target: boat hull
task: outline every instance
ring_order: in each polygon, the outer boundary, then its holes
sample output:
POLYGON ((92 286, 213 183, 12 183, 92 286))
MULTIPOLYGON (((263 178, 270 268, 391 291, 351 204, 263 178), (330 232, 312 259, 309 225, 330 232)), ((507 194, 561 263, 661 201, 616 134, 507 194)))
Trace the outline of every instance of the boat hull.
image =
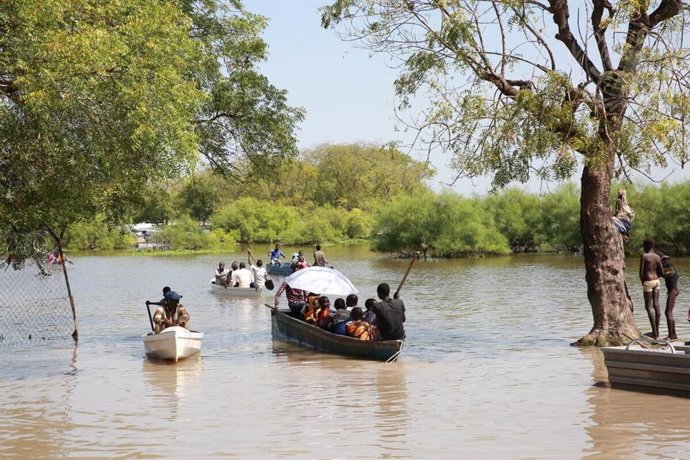
POLYGON ((269 275, 287 277, 293 273, 290 263, 286 262, 279 265, 277 264, 266 264, 266 270, 269 275))
POLYGON ((259 297, 263 294, 263 290, 259 288, 251 288, 229 287, 222 286, 215 283, 215 278, 210 280, 211 291, 219 294, 231 296, 244 297, 259 297))
POLYGON ((200 352, 203 336, 202 332, 191 331, 179 326, 174 326, 165 329, 161 333, 157 334, 150 333, 142 337, 144 344, 146 356, 150 359, 159 360, 170 360, 177 361, 191 356, 200 352))
POLYGON ((274 339, 296 343, 302 346, 326 352, 363 359, 385 361, 396 359, 402 349, 404 341, 400 340, 376 341, 364 341, 346 336, 334 334, 290 316, 289 310, 272 310, 272 335, 274 339))
POLYGON ((678 347, 667 352, 633 349, 622 347, 606 347, 602 348, 609 377, 609 381, 612 387, 629 387, 650 390, 659 390, 690 395, 690 357, 687 347, 678 347))

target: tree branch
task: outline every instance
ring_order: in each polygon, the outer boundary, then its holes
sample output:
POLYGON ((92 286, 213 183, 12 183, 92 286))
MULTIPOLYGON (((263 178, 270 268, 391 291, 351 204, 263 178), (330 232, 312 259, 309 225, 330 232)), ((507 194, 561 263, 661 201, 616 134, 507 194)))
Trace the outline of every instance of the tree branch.
POLYGON ((594 35, 599 51, 604 71, 609 71, 613 70, 610 57, 608 46, 605 35, 607 25, 602 26, 601 22, 604 10, 605 8, 607 10, 610 18, 614 16, 615 10, 608 0, 594 0, 594 7, 591 18, 594 31, 594 35))
POLYGON ((554 22, 558 28, 558 32, 555 36, 556 39, 564 43, 572 55, 580 65, 590 80, 598 83, 601 75, 601 73, 594 63, 590 59, 572 34, 568 21, 570 16, 567 0, 550 0, 548 11, 552 14, 554 22))

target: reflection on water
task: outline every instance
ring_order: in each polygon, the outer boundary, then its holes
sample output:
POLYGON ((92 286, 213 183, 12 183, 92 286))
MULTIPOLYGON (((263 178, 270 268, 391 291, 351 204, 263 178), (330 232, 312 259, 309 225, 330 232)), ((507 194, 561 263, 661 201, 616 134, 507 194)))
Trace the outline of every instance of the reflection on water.
MULTIPOLYGON (((400 293, 407 306, 407 344, 399 361, 391 364, 356 360, 312 351, 271 339, 270 296, 248 299, 219 295, 209 291, 208 280, 219 261, 242 260, 246 252, 224 256, 146 257, 73 257, 77 269, 72 272, 80 327, 79 346, 9 348, 0 357, 0 392, 4 408, 0 413, 0 457, 255 458, 689 458, 685 417, 690 410, 690 399, 607 388, 607 374, 600 351, 569 346, 592 327, 581 258, 536 255, 484 259, 418 261, 400 293), (165 284, 182 294, 194 328, 205 333, 201 354, 172 365, 145 360, 141 336, 150 328, 144 300, 157 300, 165 284)), ((328 248, 327 257, 358 286, 360 301, 373 296, 379 281, 396 288, 409 261, 375 256, 361 247, 328 248)), ((635 305, 643 304, 634 269, 627 277, 635 305)), ((678 333, 688 338, 690 330, 679 308, 678 333)), ((644 310, 637 308, 634 317, 644 332, 648 326, 644 310)), ((690 260, 674 260, 680 272, 690 271, 690 260)), ((687 277, 680 277, 681 298, 688 291, 687 277)))

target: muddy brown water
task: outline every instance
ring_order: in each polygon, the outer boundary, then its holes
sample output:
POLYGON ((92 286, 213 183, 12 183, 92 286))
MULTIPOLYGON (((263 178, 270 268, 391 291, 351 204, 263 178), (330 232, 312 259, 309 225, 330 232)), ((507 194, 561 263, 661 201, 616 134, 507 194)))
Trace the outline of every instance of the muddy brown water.
MULTIPOLYGON (((76 347, 69 341, 0 348, 0 458, 364 458, 690 458, 690 398, 610 389, 600 350, 575 348, 568 345, 589 331, 592 322, 581 257, 532 255, 470 260, 418 261, 400 294, 407 306, 407 341, 400 361, 390 364, 355 360, 309 351, 271 339, 269 310, 261 304, 273 300, 223 297, 209 290, 208 282, 219 260, 242 260, 244 252, 222 256, 154 257, 73 255, 70 274, 77 303, 80 339, 76 347), (149 328, 144 301, 158 299, 165 284, 182 294, 194 328, 205 332, 202 354, 174 365, 149 362, 144 356, 141 336, 149 328)), ((329 260, 351 279, 360 292, 360 303, 374 294, 378 281, 398 285, 408 261, 388 259, 360 247, 325 248, 329 260)), ((690 260, 678 259, 681 292, 675 312, 680 337, 690 337, 688 320, 690 260)), ((639 328, 649 331, 637 275, 637 259, 628 260, 628 279, 639 328)), ((263 255, 267 247, 253 252, 263 255)))

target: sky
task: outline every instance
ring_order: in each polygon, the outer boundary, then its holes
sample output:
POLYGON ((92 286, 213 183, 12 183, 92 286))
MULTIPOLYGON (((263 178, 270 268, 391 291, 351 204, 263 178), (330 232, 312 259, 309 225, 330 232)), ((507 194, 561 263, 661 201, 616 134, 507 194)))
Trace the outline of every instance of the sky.
MULTIPOLYGON (((321 28, 318 9, 328 4, 328 0, 243 0, 248 11, 267 17, 270 23, 262 36, 269 48, 269 59, 259 67, 275 87, 288 90, 288 104, 306 109, 305 119, 301 124, 297 136, 299 149, 309 149, 325 143, 363 143, 382 144, 392 141, 401 141, 401 151, 409 151, 403 147, 412 144, 413 134, 405 132, 396 120, 394 110, 396 106, 393 83, 399 71, 389 66, 384 55, 374 55, 350 42, 340 40, 334 31, 321 28)), ((437 172, 429 184, 436 191, 442 190, 454 177, 442 153, 431 156, 431 161, 437 172)), ((459 179, 452 188, 454 192, 469 196, 486 194, 490 187, 490 178, 459 179)), ((557 184, 543 184, 535 181, 514 185, 533 194, 552 190, 557 184)), ((669 175, 671 180, 688 180, 690 173, 675 166, 674 170, 656 172, 654 177, 659 178, 669 175)), ((411 150, 410 154, 417 160, 426 161, 426 152, 411 150)), ((579 173, 571 180, 579 183, 579 173)), ((640 182, 646 184, 640 176, 640 182)))
MULTIPOLYGON (((334 30, 326 30, 321 27, 318 9, 329 2, 318 0, 244 0, 246 10, 269 18, 269 25, 262 36, 270 48, 268 60, 259 66, 262 71, 276 87, 287 90, 289 105, 303 107, 307 112, 297 136, 300 149, 309 149, 325 143, 359 143, 382 144, 399 140, 403 146, 401 150, 408 152, 404 147, 412 143, 412 134, 403 132, 402 127, 396 122, 394 110, 396 106, 393 83, 399 71, 388 66, 384 55, 375 55, 350 43, 340 40, 334 30)), ((439 190, 454 177, 442 157, 432 158, 432 163, 438 172, 428 184, 435 190, 439 190)), ((474 180, 475 186, 469 180, 455 186, 453 190, 465 194, 484 194, 488 188, 489 180, 474 180)), ((416 160, 426 161, 426 152, 408 151, 416 160)))

